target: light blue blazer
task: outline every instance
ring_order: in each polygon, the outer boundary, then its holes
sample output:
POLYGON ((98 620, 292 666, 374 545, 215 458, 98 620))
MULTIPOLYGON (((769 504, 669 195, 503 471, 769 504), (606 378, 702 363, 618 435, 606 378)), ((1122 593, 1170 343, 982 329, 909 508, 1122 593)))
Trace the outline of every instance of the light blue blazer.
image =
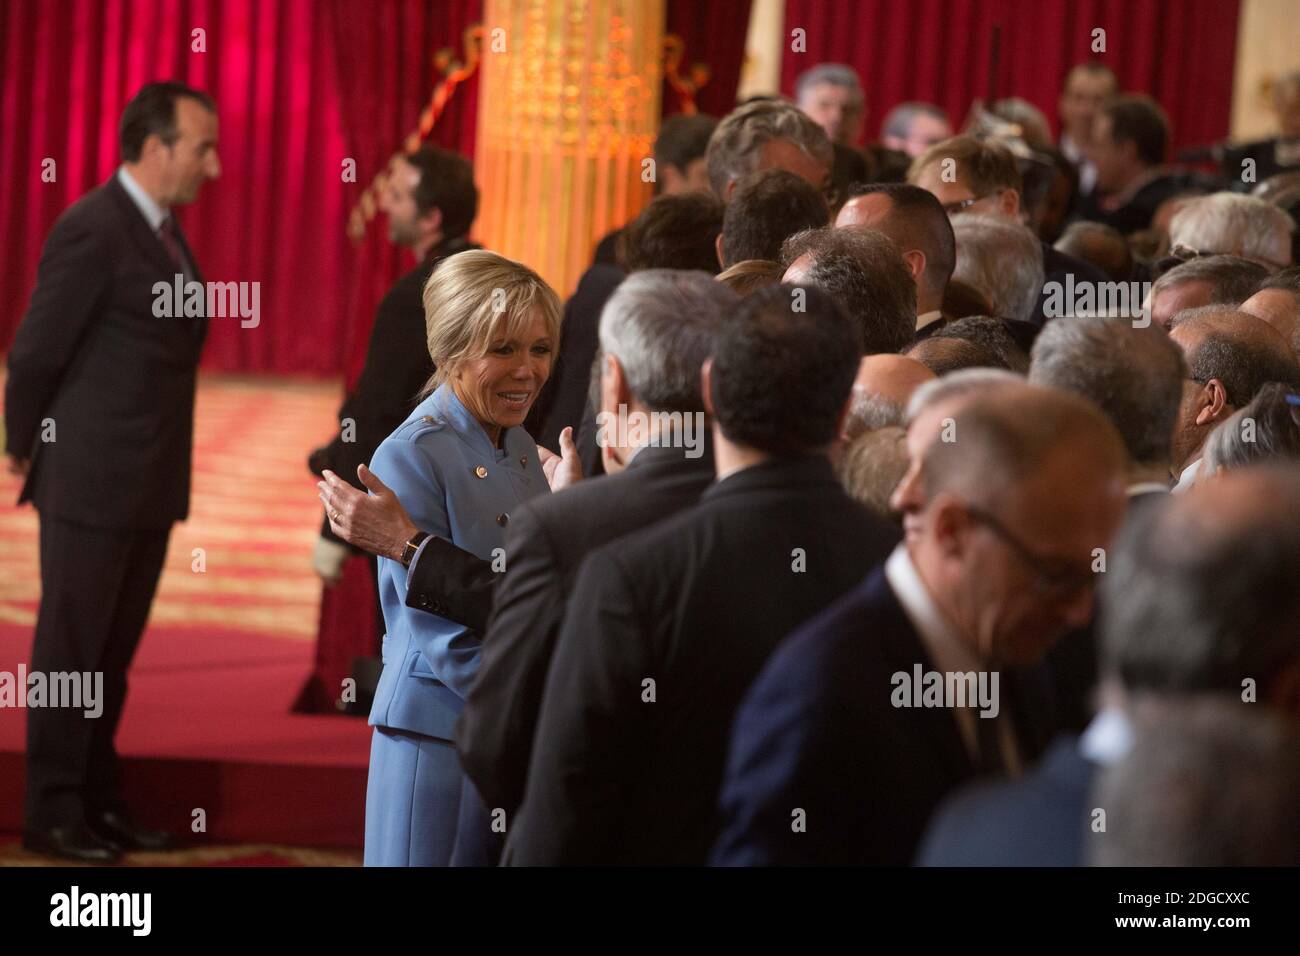
MULTIPOLYGON (((378 446, 369 467, 393 491, 418 528, 444 538, 485 560, 492 560, 494 549, 502 548, 510 513, 532 496, 549 491, 534 441, 522 427, 507 429, 502 449, 497 449, 448 384, 443 384, 415 408, 406 421, 378 446)), ((408 571, 391 558, 378 561, 379 591, 386 627, 383 643, 383 668, 368 723, 452 741, 454 724, 475 677, 480 655, 480 636, 458 623, 405 605, 408 571)))

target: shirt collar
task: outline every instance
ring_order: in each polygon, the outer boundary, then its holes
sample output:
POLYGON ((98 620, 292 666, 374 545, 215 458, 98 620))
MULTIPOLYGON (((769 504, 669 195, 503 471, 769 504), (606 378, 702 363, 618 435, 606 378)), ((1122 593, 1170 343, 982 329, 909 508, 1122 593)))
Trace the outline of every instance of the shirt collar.
POLYGON ((1114 764, 1123 758, 1133 745, 1133 731, 1132 724, 1122 710, 1113 707, 1101 710, 1090 723, 1079 740, 1079 750, 1082 756, 1102 766, 1114 764))
POLYGON ((1176 494, 1184 493, 1194 485, 1197 479, 1204 460, 1202 456, 1198 458, 1181 471, 1178 481, 1172 490, 1176 494))
POLYGON ((125 166, 120 166, 117 175, 119 182, 142 214, 153 232, 157 233, 163 222, 168 216, 168 212, 160 207, 147 193, 126 170, 125 166))
POLYGON ((937 670, 954 672, 977 671, 981 668, 976 656, 966 647, 934 601, 919 573, 904 543, 899 543, 884 564, 884 575, 937 670))
POLYGON ((915 329, 919 332, 926 327, 942 319, 942 310, 933 310, 917 316, 915 329))
POLYGON ((1129 484, 1126 488, 1126 494, 1129 498, 1139 495, 1150 493, 1167 493, 1171 490, 1168 484, 1155 481, 1146 481, 1129 484))

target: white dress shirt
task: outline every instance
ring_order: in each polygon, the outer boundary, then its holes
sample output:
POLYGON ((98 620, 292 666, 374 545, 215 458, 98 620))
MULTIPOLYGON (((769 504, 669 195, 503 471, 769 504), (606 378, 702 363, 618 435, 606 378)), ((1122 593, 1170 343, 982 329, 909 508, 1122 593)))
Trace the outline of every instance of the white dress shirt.
MULTIPOLYGON (((934 669, 942 673, 978 672, 987 668, 962 640, 935 602, 919 573, 905 544, 899 543, 886 561, 883 569, 887 581, 930 658, 934 669)), ((1018 749, 1006 709, 1006 702, 999 679, 1000 744, 1004 760, 1010 772, 1018 772, 1021 766, 1018 749)), ((954 718, 969 754, 977 765, 980 759, 975 720, 979 718, 973 706, 953 708, 954 718)))
POLYGON ((160 207, 134 179, 127 171, 124 166, 118 168, 117 177, 119 182, 145 218, 154 233, 158 233, 163 221, 168 217, 168 212, 160 207))
POLYGON ((917 332, 934 323, 942 320, 942 314, 941 310, 933 310, 917 316, 915 329, 917 332))
POLYGON ((1102 766, 1108 766, 1116 763, 1128 753, 1133 744, 1133 730, 1131 722, 1122 710, 1111 707, 1099 711, 1080 737, 1078 744, 1080 755, 1102 766))
POLYGON ((1196 482, 1200 473, 1204 459, 1198 458, 1181 471, 1178 481, 1172 490, 1173 493, 1178 494, 1184 493, 1192 487, 1196 482))

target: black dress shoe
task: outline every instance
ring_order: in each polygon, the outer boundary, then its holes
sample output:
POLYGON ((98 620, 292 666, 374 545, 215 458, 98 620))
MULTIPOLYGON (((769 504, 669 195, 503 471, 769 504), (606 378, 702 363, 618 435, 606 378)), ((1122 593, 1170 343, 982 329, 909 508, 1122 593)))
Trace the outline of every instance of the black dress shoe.
POLYGON ((115 863, 121 859, 121 849, 117 844, 100 836, 82 821, 66 825, 42 830, 24 830, 22 844, 25 849, 37 853, 85 863, 115 863))
POLYGON ((158 851, 171 849, 176 846, 176 841, 170 834, 138 825, 125 814, 110 810, 88 815, 89 826, 102 838, 109 841, 126 850, 158 851))

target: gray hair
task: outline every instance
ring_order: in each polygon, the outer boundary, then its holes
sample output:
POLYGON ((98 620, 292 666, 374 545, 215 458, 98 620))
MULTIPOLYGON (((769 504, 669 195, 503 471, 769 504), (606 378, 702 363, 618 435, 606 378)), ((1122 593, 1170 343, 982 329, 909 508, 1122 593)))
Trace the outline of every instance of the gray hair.
POLYGON ((1260 264, 1240 257, 1227 255, 1213 255, 1191 259, 1168 270, 1158 277, 1152 285, 1144 307, 1150 308, 1158 294, 1168 288, 1188 282, 1203 281, 1211 286, 1214 303, 1233 306, 1239 305, 1254 294, 1258 286, 1268 275, 1268 270, 1260 264))
POLYGON ((902 426, 905 416, 903 407, 892 399, 865 391, 855 387, 851 394, 849 410, 843 430, 845 437, 852 441, 863 433, 889 427, 902 426))
POLYGON ((822 127, 788 101, 763 99, 751 102, 739 107, 723 118, 710 138, 706 154, 707 168, 711 189, 718 198, 725 200, 728 182, 740 180, 757 170, 763 145, 774 140, 784 140, 792 143, 829 171, 833 162, 833 148, 822 127))
POLYGON ((1239 256, 1274 266, 1285 266, 1291 262, 1291 235, 1297 225, 1286 211, 1258 197, 1228 192, 1220 192, 1188 200, 1171 219, 1169 230, 1171 248, 1184 247, 1199 253, 1227 254, 1239 256))
POLYGON ((1183 382, 1189 372, 1180 348, 1161 330, 1152 327, 1136 328, 1128 320, 1078 317, 1058 319, 1047 323, 1032 347, 1029 383, 1056 387, 1079 394, 1097 404, 1117 428, 1133 463, 1169 466, 1173 434, 1181 403, 1183 382))
POLYGON ((1275 713, 1258 711, 1254 705, 1228 698, 1144 699, 1136 709, 1135 740, 1129 752, 1099 773, 1089 806, 1105 810, 1107 827, 1089 837, 1085 862, 1099 866, 1294 866, 1300 864, 1300 816, 1294 810, 1300 799, 1300 742, 1293 728, 1275 713))
POLYGON ((1260 466, 1237 474, 1239 484, 1249 485, 1249 499, 1262 502, 1243 516, 1209 521, 1220 483, 1215 482, 1130 515, 1111 551, 1098 596, 1102 670, 1129 692, 1151 691, 1170 693, 1216 692, 1241 694, 1243 678, 1252 678, 1265 693, 1271 680, 1300 656, 1300 634, 1295 623, 1300 616, 1300 469, 1260 466))
POLYGON ((893 516, 890 501, 893 492, 908 470, 909 460, 904 429, 891 425, 865 432, 850 441, 842 451, 837 467, 837 474, 846 492, 878 516, 888 518, 893 516))
POLYGON ((807 92, 818 85, 832 85, 853 91, 862 99, 863 93, 860 78, 856 71, 848 65, 836 63, 822 63, 805 71, 797 78, 794 89, 796 101, 801 101, 807 92))
POLYGON ((881 135, 906 139, 909 135, 912 123, 918 116, 927 115, 948 123, 948 116, 942 109, 931 103, 912 101, 900 104, 892 109, 886 116, 882 124, 881 135))
POLYGON ((1180 311, 1173 317, 1172 328, 1194 323, 1208 328, 1186 355, 1191 379, 1202 384, 1218 378, 1224 388, 1227 403, 1235 409, 1243 408, 1268 382, 1281 382, 1293 388, 1300 387, 1300 365, 1288 347, 1271 348, 1271 330, 1266 337, 1253 336, 1232 321, 1239 319, 1247 322, 1247 326, 1267 327, 1266 323, 1254 316, 1233 310, 1208 306, 1180 311))
POLYGON ((714 332, 721 315, 739 301, 735 294, 704 272, 651 269, 632 274, 620 284, 606 304, 600 317, 599 340, 602 353, 615 356, 623 367, 630 391, 651 410, 694 412, 704 410, 700 390, 700 369, 712 350, 714 332))
POLYGON ((1025 379, 1021 376, 1006 370, 990 368, 973 368, 960 370, 921 384, 912 393, 906 409, 905 421, 909 425, 926 409, 938 403, 961 397, 972 396, 1009 385, 1025 385, 1025 379))
POLYGON ((1290 404, 1287 398, 1293 394, 1289 387, 1281 383, 1268 383, 1262 387, 1251 401, 1217 426, 1207 438, 1204 447, 1205 473, 1210 474, 1269 460, 1283 460, 1300 461, 1300 406, 1290 404))
POLYGON ((997 316, 1033 322, 1045 280, 1042 250, 1038 239, 1024 226, 991 216, 966 213, 952 218, 957 248, 956 265, 953 277, 976 288, 989 299, 997 316))

